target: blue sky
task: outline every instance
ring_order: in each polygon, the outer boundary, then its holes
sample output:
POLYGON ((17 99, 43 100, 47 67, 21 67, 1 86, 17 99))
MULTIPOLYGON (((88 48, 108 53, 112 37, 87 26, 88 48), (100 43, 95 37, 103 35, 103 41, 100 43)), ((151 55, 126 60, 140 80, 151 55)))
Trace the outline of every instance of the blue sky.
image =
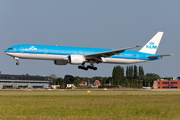
MULTIPOLYGON (((12 0, 2 0, 0 3, 0 56, 1 60, 0 65, 0 70, 4 74, 18 74, 45 75, 55 74, 59 77, 62 77, 67 74, 84 77, 103 76, 111 76, 113 68, 117 64, 101 64, 95 65, 99 68, 96 72, 91 70, 87 71, 79 70, 76 65, 58 66, 54 65, 53 61, 27 60, 20 60, 20 66, 15 65, 16 61, 11 57, 4 54, 4 50, 11 46, 19 44, 34 44, 53 45, 66 46, 85 47, 119 49, 136 45, 144 45, 159 31, 163 31, 164 33, 163 37, 158 49, 157 54, 167 54, 171 53, 175 55, 171 57, 164 57, 162 60, 144 63, 136 64, 138 66, 143 66, 145 73, 156 73, 163 77, 167 76, 171 77, 180 75, 179 70, 180 67, 179 62, 180 57, 179 53, 180 35, 180 17, 179 13, 180 9, 180 1, 176 0, 172 1, 166 0, 153 0, 149 1, 139 0, 128 0, 124 1, 114 0, 91 0, 87 1, 83 0, 70 0, 66 1, 60 0, 31 0, 27 1, 21 0, 16 1, 12 0)), ((127 65, 120 65, 126 68, 127 65)), ((140 49, 133 49, 138 50, 140 49)))

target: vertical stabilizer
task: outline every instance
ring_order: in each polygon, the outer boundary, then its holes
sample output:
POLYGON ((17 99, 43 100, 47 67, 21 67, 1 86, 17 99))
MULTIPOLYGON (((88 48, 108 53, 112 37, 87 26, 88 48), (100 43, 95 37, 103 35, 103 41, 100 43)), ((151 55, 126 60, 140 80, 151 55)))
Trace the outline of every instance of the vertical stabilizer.
POLYGON ((159 32, 144 46, 139 52, 140 52, 146 53, 155 54, 157 50, 163 34, 163 32, 159 32))

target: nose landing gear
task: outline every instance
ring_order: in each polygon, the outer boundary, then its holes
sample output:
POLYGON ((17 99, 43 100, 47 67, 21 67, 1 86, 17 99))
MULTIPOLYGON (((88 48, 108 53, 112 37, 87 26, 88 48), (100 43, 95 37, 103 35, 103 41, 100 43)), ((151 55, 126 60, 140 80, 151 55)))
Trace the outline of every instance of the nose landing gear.
POLYGON ((21 63, 17 62, 16 61, 16 65, 19 65, 21 63))
POLYGON ((17 65, 21 64, 19 62, 19 58, 15 57, 13 58, 17 61, 16 64, 17 65))

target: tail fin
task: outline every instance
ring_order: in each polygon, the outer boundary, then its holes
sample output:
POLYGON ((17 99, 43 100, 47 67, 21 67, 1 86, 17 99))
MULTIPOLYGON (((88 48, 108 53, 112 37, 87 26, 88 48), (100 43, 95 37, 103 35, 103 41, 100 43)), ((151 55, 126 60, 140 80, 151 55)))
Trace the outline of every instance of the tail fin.
POLYGON ((158 32, 146 45, 138 52, 150 53, 151 54, 155 54, 157 50, 163 34, 163 32, 158 32))

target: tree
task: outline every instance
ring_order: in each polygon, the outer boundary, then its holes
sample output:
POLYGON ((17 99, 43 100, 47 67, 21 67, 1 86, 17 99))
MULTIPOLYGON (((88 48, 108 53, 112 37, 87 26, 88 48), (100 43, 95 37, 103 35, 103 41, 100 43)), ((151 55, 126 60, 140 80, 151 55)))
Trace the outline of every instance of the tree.
POLYGON ((131 79, 131 67, 129 65, 128 70, 128 78, 130 82, 131 79))
POLYGON ((117 67, 114 67, 112 75, 113 81, 113 85, 122 85, 124 78, 124 68, 120 66, 115 66, 117 67))
POLYGON ((79 87, 77 86, 79 86, 79 82, 81 78, 78 76, 76 76, 74 77, 75 81, 75 86, 79 87))
POLYGON ((119 67, 121 68, 120 75, 121 73, 121 80, 120 78, 121 82, 120 80, 121 86, 124 80, 124 68, 123 67, 119 67))
POLYGON ((144 80, 144 71, 142 66, 139 66, 139 80, 144 80))
POLYGON ((112 77, 108 77, 106 81, 106 85, 107 84, 111 85, 112 81, 112 77))
POLYGON ((129 67, 127 65, 126 70, 126 79, 129 79, 129 67))
POLYGON ((52 74, 49 76, 55 79, 57 79, 57 76, 54 74, 52 74))
POLYGON ((60 86, 61 89, 65 89, 65 82, 66 78, 65 81, 63 78, 60 86))
POLYGON ((145 80, 149 83, 145 85, 151 87, 152 87, 155 80, 161 79, 159 78, 161 77, 157 74, 153 73, 147 73, 145 76, 145 80))
POLYGON ((57 78, 56 81, 56 85, 61 85, 61 84, 63 80, 62 78, 57 78))
POLYGON ((137 67, 138 66, 134 65, 134 79, 136 80, 138 77, 137 67))
POLYGON ((133 66, 129 66, 129 77, 130 87, 133 87, 134 86, 133 81, 133 66))
POLYGON ((160 79, 169 80, 173 80, 173 77, 164 77, 160 79))
POLYGON ((56 80, 57 78, 55 74, 51 74, 50 76, 52 79, 52 85, 56 85, 56 80))

